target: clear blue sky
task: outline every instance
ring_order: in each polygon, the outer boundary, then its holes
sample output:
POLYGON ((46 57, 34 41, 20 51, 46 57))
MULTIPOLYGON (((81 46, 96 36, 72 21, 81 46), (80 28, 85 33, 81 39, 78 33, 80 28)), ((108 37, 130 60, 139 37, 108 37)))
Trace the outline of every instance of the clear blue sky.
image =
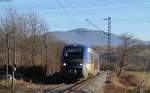
MULTIPOLYGON (((44 18, 47 22, 51 31, 63 31, 76 28, 79 27, 93 29, 97 29, 92 26, 88 24, 85 20, 87 18, 102 29, 107 31, 107 22, 102 19, 105 18, 109 16, 112 18, 112 33, 119 34, 127 32, 132 34, 136 36, 136 38, 150 41, 150 0, 59 0, 59 1, 63 6, 65 10, 65 11, 62 9, 58 2, 58 0, 10 0, 11 2, 4 2, 5 0, 2 0, 1 0, 0 5, 0 14, 2 17, 4 13, 6 9, 6 8, 10 7, 14 8, 19 12, 27 12, 32 10, 36 11, 39 15, 40 17, 44 18), (71 21, 73 20, 74 22, 71 21)), ((5 1, 10 1, 8 0, 7 0, 5 1)))

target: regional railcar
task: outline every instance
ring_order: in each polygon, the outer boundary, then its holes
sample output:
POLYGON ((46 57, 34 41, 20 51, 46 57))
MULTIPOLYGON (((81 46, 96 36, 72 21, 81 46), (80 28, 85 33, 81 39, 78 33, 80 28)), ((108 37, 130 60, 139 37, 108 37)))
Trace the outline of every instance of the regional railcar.
POLYGON ((97 53, 91 48, 83 45, 77 44, 73 44, 71 45, 66 45, 63 49, 61 59, 61 71, 65 76, 68 75, 72 75, 83 76, 84 78, 88 78, 90 76, 95 75, 99 73, 99 57, 97 53))

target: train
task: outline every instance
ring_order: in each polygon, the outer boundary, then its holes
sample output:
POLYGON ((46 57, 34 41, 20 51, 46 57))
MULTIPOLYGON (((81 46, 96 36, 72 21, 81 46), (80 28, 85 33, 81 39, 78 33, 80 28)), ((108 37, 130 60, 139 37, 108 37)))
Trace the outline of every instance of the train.
POLYGON ((98 53, 95 51, 90 47, 84 45, 78 44, 70 44, 72 45, 68 45, 64 46, 63 51, 62 49, 61 62, 61 72, 64 76, 68 76, 70 75, 75 76, 73 75, 78 76, 85 78, 87 78, 97 74, 100 72, 100 68, 99 57, 98 53))

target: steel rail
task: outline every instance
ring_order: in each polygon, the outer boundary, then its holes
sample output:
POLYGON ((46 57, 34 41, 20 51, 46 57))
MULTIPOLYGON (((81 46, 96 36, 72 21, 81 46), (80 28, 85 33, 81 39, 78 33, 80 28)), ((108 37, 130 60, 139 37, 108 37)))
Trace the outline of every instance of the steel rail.
POLYGON ((96 75, 89 78, 85 80, 83 80, 79 82, 78 82, 75 84, 71 86, 70 87, 63 90, 62 93, 68 93, 72 91, 73 90, 78 90, 84 87, 85 85, 94 80, 97 78, 99 78, 97 77, 103 73, 105 72, 103 72, 101 73, 96 75))

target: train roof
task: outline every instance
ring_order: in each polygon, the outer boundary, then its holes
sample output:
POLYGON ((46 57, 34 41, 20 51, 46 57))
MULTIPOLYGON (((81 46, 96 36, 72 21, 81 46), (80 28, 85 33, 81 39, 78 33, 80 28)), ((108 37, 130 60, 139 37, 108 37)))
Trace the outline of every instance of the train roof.
POLYGON ((71 44, 63 46, 66 47, 74 47, 72 46, 77 47, 87 48, 89 47, 84 45, 78 44, 71 44))
POLYGON ((84 45, 80 44, 68 44, 70 45, 65 45, 64 48, 76 47, 80 47, 86 49, 88 51, 90 51, 96 53, 98 52, 92 49, 94 48, 84 45))

